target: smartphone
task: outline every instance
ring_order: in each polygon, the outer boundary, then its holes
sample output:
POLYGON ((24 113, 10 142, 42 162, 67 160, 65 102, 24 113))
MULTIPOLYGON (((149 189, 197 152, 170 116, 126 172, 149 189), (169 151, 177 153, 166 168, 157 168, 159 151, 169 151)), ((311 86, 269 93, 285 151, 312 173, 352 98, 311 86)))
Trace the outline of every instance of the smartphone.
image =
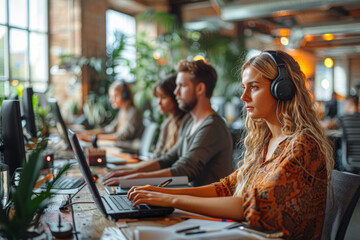
POLYGON ((118 186, 105 186, 105 188, 106 192, 110 195, 125 195, 129 192, 126 190, 122 189, 118 186))
POLYGON ((248 225, 243 225, 238 227, 240 228, 238 229, 246 231, 250 233, 254 233, 259 235, 263 237, 270 238, 280 238, 284 235, 283 232, 279 231, 274 231, 262 230, 256 229, 248 225))

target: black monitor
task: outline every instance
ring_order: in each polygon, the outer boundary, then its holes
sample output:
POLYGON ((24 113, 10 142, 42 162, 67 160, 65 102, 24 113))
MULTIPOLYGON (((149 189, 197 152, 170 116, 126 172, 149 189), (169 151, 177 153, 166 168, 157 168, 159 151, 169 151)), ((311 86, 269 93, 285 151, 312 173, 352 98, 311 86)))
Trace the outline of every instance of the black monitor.
POLYGON ((20 104, 18 100, 4 100, 1 107, 1 119, 2 129, 3 151, 4 159, 5 163, 9 166, 9 170, 10 176, 14 176, 13 175, 16 169, 22 166, 23 161, 25 161, 25 156, 24 139, 22 127, 21 123, 20 104))
POLYGON ((68 147, 66 148, 71 150, 72 148, 68 135, 68 129, 62 117, 61 112, 56 99, 54 98, 49 98, 48 101, 49 106, 50 104, 51 110, 52 112, 56 121, 56 127, 60 136, 63 140, 67 146, 68 147))
POLYGON ((37 133, 35 121, 35 116, 33 106, 33 99, 32 101, 33 95, 33 89, 31 88, 25 88, 23 91, 23 96, 22 101, 24 117, 26 122, 26 128, 27 132, 30 136, 34 138, 37 137, 37 133))

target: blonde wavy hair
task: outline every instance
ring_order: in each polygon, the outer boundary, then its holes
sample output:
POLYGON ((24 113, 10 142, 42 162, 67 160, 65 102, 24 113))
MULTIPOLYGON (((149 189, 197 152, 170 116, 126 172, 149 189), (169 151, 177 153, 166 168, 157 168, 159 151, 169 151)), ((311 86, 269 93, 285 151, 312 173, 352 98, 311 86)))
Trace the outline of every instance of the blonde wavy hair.
MULTIPOLYGON (((301 70, 299 64, 288 54, 282 51, 277 51, 277 56, 281 58, 285 64, 287 74, 295 84, 296 90, 294 97, 290 100, 280 102, 278 112, 280 120, 282 124, 282 133, 291 138, 290 143, 285 151, 285 153, 290 151, 296 142, 298 137, 305 134, 313 139, 318 145, 320 150, 325 157, 326 163, 328 187, 330 186, 331 176, 332 170, 334 166, 333 151, 332 146, 319 122, 319 118, 310 94, 305 85, 305 76, 301 70)), ((241 196, 247 191, 248 186, 252 185, 254 178, 259 167, 259 160, 261 156, 265 139, 270 133, 268 126, 264 120, 258 119, 254 120, 247 116, 245 125, 248 133, 244 141, 246 150, 237 177, 237 186, 234 195, 241 196)), ((241 68, 241 75, 246 68, 250 66, 256 69, 266 79, 272 81, 278 74, 277 66, 271 58, 265 54, 261 54, 248 60, 241 68)))

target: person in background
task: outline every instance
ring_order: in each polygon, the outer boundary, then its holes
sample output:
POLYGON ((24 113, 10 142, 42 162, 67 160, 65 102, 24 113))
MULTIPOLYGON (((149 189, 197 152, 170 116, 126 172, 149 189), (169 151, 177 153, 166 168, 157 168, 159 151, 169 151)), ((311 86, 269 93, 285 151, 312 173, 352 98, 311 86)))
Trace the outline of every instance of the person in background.
POLYGON ((202 61, 190 61, 182 60, 177 66, 176 88, 174 92, 180 108, 190 113, 191 118, 185 126, 183 136, 170 151, 160 157, 137 164, 133 169, 108 173, 104 178, 104 185, 118 185, 124 179, 161 177, 182 176, 187 176, 193 186, 199 186, 216 181, 232 172, 233 171, 232 158, 232 138, 224 120, 212 109, 210 100, 217 81, 217 75, 215 69, 210 65, 202 61))
POLYGON ((326 102, 325 103, 324 119, 331 119, 335 118, 338 114, 338 105, 337 96, 336 92, 333 92, 332 95, 331 100, 326 102))
POLYGON ((158 82, 154 85, 154 90, 153 95, 157 98, 158 102, 158 106, 160 113, 164 115, 168 115, 162 124, 158 140, 153 155, 154 158, 158 158, 168 152, 175 145, 178 140, 182 135, 185 125, 190 118, 189 114, 179 108, 174 91, 176 87, 176 75, 174 74, 163 79, 158 82))
POLYGON ((241 167, 230 175, 212 184, 195 188, 169 189, 150 186, 134 187, 128 192, 128 197, 136 206, 142 203, 158 206, 167 206, 214 217, 248 221, 251 226, 264 230, 283 231, 285 239, 320 239, 325 215, 327 194, 330 187, 331 175, 334 164, 331 145, 319 123, 319 119, 308 91, 305 85, 305 76, 302 72, 298 63, 287 53, 280 51, 268 51, 250 59, 242 66, 242 85, 244 90, 241 99, 245 102, 247 113, 246 122, 247 136, 244 143, 246 150, 241 167))
MULTIPOLYGON (((345 115, 351 115, 359 112, 359 109, 358 98, 359 97, 350 95, 344 99, 344 111, 345 115)), ((342 116, 338 117, 329 119, 325 119, 321 121, 321 126, 325 129, 338 129, 339 127, 339 120, 342 116)))
POLYGON ((137 149, 139 146, 141 136, 144 129, 142 121, 142 115, 140 111, 135 107, 133 100, 133 94, 128 84, 123 81, 118 80, 111 84, 109 88, 109 99, 111 103, 112 108, 120 110, 117 115, 111 123, 106 126, 102 129, 97 129, 85 131, 77 133, 78 138, 81 140, 91 142, 92 140, 92 135, 96 134, 98 140, 105 140, 116 141, 116 145, 121 148, 126 149, 137 149))

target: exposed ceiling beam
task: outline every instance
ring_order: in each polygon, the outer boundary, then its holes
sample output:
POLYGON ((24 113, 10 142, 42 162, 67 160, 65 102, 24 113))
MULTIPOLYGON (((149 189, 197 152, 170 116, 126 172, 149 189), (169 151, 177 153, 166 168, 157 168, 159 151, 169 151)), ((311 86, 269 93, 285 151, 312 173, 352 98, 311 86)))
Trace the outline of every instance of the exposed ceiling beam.
POLYGON ((262 1, 256 1, 249 4, 248 1, 241 0, 239 1, 235 1, 230 4, 218 4, 221 8, 221 19, 228 21, 238 21, 255 18, 278 15, 286 15, 293 11, 297 11, 302 10, 318 8, 327 8, 331 5, 342 4, 358 3, 358 0, 306 0, 298 1, 286 0, 262 1))

